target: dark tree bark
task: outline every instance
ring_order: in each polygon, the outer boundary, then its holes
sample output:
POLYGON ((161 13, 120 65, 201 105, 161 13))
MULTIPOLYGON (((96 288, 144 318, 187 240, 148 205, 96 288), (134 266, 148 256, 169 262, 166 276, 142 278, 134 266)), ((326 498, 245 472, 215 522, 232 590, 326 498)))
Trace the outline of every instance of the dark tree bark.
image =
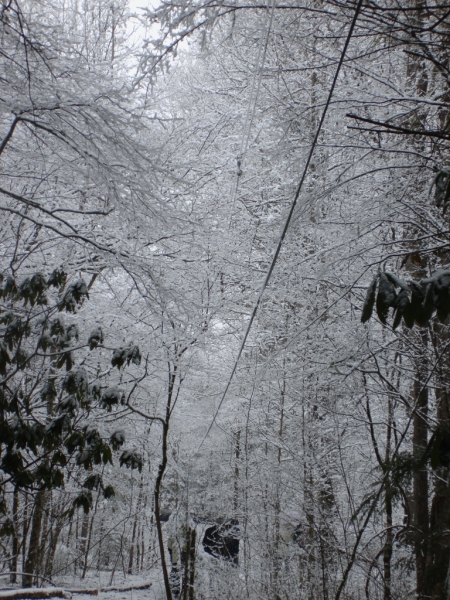
POLYGON ((39 562, 40 548, 40 543, 42 523, 46 493, 46 489, 42 489, 37 492, 35 500, 34 509, 32 520, 29 547, 24 569, 25 573, 22 577, 22 584, 24 588, 30 588, 33 584, 34 575, 39 562))
POLYGON ((185 567, 182 590, 182 596, 183 600, 194 600, 195 594, 194 586, 195 582, 195 567, 196 545, 196 530, 187 526, 186 539, 186 558, 185 567))
MULTIPOLYGON (((427 588, 426 567, 427 562, 429 525, 428 502, 429 495, 428 486, 428 475, 426 465, 414 472, 413 481, 413 523, 415 530, 415 554, 417 589, 418 599, 425 599, 430 595, 427 588)), ((424 453, 427 447, 428 435, 427 417, 428 413, 428 393, 426 360, 427 332, 421 335, 421 354, 417 357, 416 376, 414 383, 414 394, 416 405, 413 421, 413 449, 415 457, 419 459, 424 453)))
POLYGON ((87 547, 89 527, 89 513, 84 513, 81 530, 81 541, 80 548, 82 556, 83 566, 82 574, 81 578, 84 579, 86 573, 87 559, 87 547))
MULTIPOLYGON (((391 600, 391 565, 393 550, 393 542, 392 527, 393 523, 392 516, 393 505, 392 500, 392 488, 390 478, 387 478, 385 486, 385 501, 386 523, 386 534, 383 555, 384 577, 384 592, 383 596, 384 600, 391 600)), ((388 464, 391 457, 391 445, 392 429, 393 415, 392 398, 388 398, 388 419, 386 441, 385 463, 388 464)))
POLYGON ((155 517, 157 529, 160 554, 164 580, 165 589, 167 600, 173 600, 166 560, 161 520, 161 516, 160 498, 162 481, 167 465, 167 447, 168 427, 167 422, 164 422, 163 427, 162 452, 162 459, 159 467, 158 474, 155 486, 154 498, 155 500, 155 517))
POLYGON ((12 540, 12 554, 10 564, 11 575, 10 576, 10 582, 15 584, 17 580, 18 560, 18 556, 20 547, 19 542, 19 491, 17 486, 14 491, 13 502, 13 520, 14 530, 12 540))
MULTIPOLYGON (((434 479, 434 493, 431 505, 430 515, 428 552, 426 569, 427 573, 427 587, 433 600, 448 600, 447 578, 450 561, 450 492, 449 481, 450 471, 448 467, 441 465, 436 471, 434 479)), ((438 426, 450 432, 450 400, 448 391, 450 382, 450 361, 445 348, 449 341, 449 333, 448 326, 435 323, 433 334, 433 343, 436 355, 447 357, 440 362, 438 373, 438 383, 436 387, 437 417, 438 426)))
POLYGON ((169 363, 169 380, 165 419, 162 424, 163 429, 162 436, 162 458, 159 466, 157 479, 155 484, 154 501, 154 510, 158 536, 158 541, 159 545, 161 562, 163 573, 165 589, 167 600, 173 600, 172 590, 171 589, 165 554, 164 542, 162 529, 160 500, 162 481, 166 470, 168 458, 168 439, 169 425, 171 413, 173 396, 177 374, 177 369, 176 365, 172 368, 169 363))
POLYGON ((26 560, 27 542, 27 538, 29 525, 28 510, 28 493, 25 489, 24 494, 24 505, 23 516, 22 539, 22 565, 25 565, 26 560))

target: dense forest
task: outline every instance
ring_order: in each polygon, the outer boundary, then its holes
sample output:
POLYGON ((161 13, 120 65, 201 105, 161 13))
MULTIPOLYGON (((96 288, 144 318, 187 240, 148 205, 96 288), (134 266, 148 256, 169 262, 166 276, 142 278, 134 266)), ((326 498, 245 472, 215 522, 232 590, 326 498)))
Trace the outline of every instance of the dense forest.
POLYGON ((157 600, 449 600, 450 587, 450 5, 429 0, 153 0, 1 0, 0 19, 0 597, 29 598, 94 588, 110 598, 114 587, 157 600))

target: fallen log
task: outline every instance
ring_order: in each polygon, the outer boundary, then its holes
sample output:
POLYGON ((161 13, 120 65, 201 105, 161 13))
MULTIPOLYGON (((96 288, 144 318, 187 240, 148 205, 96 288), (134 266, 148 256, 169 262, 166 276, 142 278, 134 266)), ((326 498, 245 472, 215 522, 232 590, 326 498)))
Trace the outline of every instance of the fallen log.
POLYGON ((85 589, 77 588, 79 589, 68 589, 67 592, 75 594, 97 595, 101 592, 124 592, 136 590, 142 590, 149 589, 153 585, 149 582, 143 584, 128 586, 121 587, 111 586, 99 588, 85 589))
POLYGON ((65 589, 53 587, 51 588, 34 588, 16 589, 0 590, 0 600, 37 600, 55 598, 63 598, 68 600, 72 598, 72 594, 81 594, 97 596, 101 592, 124 592, 136 590, 142 590, 149 589, 152 584, 149 582, 141 584, 120 587, 110 586, 101 588, 81 589, 65 589))
POLYGON ((69 599, 73 597, 69 592, 61 588, 51 587, 53 588, 29 588, 0 591, 0 600, 35 600, 53 598, 60 598, 69 599))
POLYGON ((141 584, 132 586, 120 587, 104 587, 99 590, 102 592, 115 591, 119 592, 123 592, 135 590, 143 590, 148 589, 150 588, 152 584, 151 582, 141 584))

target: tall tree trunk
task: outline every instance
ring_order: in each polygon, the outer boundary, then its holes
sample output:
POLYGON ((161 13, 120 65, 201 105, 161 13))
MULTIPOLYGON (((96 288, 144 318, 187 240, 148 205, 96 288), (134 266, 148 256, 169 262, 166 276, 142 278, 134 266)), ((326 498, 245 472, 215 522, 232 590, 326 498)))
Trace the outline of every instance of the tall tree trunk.
POLYGON ((82 555, 83 567, 82 574, 81 578, 83 579, 86 573, 87 559, 87 546, 89 527, 89 513, 84 513, 83 517, 80 540, 81 538, 80 549, 80 554, 82 555))
POLYGON ((136 571, 138 574, 140 570, 141 558, 141 528, 142 527, 138 526, 136 541, 136 571))
MULTIPOLYGON (((130 547, 128 569, 128 575, 133 573, 134 556, 135 546, 138 552, 139 552, 138 546, 139 542, 137 534, 138 530, 139 522, 139 518, 142 501, 143 493, 143 473, 141 477, 139 492, 137 501, 136 506, 135 516, 133 525, 132 536, 130 547)), ((137 563, 139 566, 139 558, 137 563)))
MULTIPOLYGON (((141 546, 140 555, 140 571, 143 571, 144 567, 145 553, 145 527, 143 522, 142 521, 141 525, 140 548, 141 546)), ((143 513, 144 515, 147 507, 148 499, 148 495, 146 491, 144 498, 143 507, 143 513)), ((153 519, 153 514, 152 517, 153 519)))
MULTIPOLYGON (((383 555, 384 579, 384 592, 383 596, 384 600, 391 600, 391 564, 393 549, 393 541, 392 528, 393 524, 392 515, 392 488, 389 476, 385 485, 385 502, 386 524, 386 531, 383 555)), ((388 418, 386 439, 385 464, 389 464, 391 457, 391 442, 392 434, 393 412, 393 407, 392 398, 388 397, 388 418)))
MULTIPOLYGON (((450 471, 448 467, 442 465, 437 469, 434 479, 434 493, 431 505, 430 515, 429 532, 430 539, 429 543, 426 570, 427 588, 433 600, 447 600, 449 596, 448 581, 447 582, 450 560, 450 536, 449 532, 450 518, 450 490, 449 481, 450 471)), ((441 359, 438 371, 438 381, 436 387, 437 420, 443 439, 441 443, 448 443, 450 436, 450 399, 449 394, 450 376, 450 361, 446 347, 449 342, 449 332, 448 325, 434 323, 433 344, 435 348, 435 355, 446 357, 441 359)))
POLYGON ((187 526, 186 535, 186 558, 182 592, 182 596, 183 600, 194 600, 195 567, 196 545, 196 530, 187 526))
POLYGON ((25 563, 24 573, 22 577, 22 587, 27 588, 32 587, 34 575, 39 561, 40 551, 40 544, 42 521, 44 510, 44 505, 46 497, 46 489, 42 489, 37 492, 34 505, 34 509, 31 526, 31 530, 27 557, 25 563))
POLYGON ((303 537, 306 553, 303 558, 304 582, 304 589, 311 599, 315 594, 315 550, 314 546, 315 518, 314 482, 311 464, 311 458, 313 455, 313 450, 309 433, 305 428, 311 424, 306 418, 305 410, 303 407, 303 424, 302 441, 304 462, 303 467, 304 502, 305 524, 304 537, 303 537))
POLYGON ((129 559, 128 568, 128 574, 133 574, 134 552, 135 545, 136 541, 137 523, 137 515, 136 515, 134 520, 132 533, 132 537, 130 545, 129 559))
POLYGON ((44 576, 51 579, 53 571, 54 561, 57 546, 60 534, 63 528, 63 524, 58 523, 55 528, 52 532, 52 536, 49 545, 46 556, 46 559, 44 567, 44 576))
MULTIPOLYGON (((384 581, 383 600, 391 600, 391 563, 393 550, 392 521, 392 512, 393 508, 392 499, 392 487, 390 477, 386 476, 384 488, 384 500, 386 524, 386 531, 383 551, 383 561, 384 581)), ((381 454, 375 432, 374 424, 371 413, 369 395, 367 388, 367 382, 365 374, 363 376, 363 382, 366 398, 366 412, 368 420, 373 448, 380 468, 383 469, 388 465, 391 459, 391 444, 393 420, 393 406, 391 397, 388 398, 388 416, 385 453, 384 460, 381 454)), ((368 589, 370 578, 368 578, 366 585, 366 594, 368 597, 368 589)))
POLYGON ((10 581, 12 583, 16 583, 17 579, 19 546, 19 491, 18 487, 15 487, 13 499, 13 524, 14 528, 12 542, 12 555, 10 563, 10 572, 11 570, 10 581))
POLYGON ((75 533, 75 539, 76 557, 74 561, 74 573, 76 576, 77 572, 79 563, 79 557, 78 552, 79 544, 78 539, 79 541, 79 511, 76 512, 75 533))
POLYGON ((62 503, 58 505, 57 510, 58 514, 53 513, 52 516, 55 523, 54 527, 51 527, 50 536, 46 558, 44 568, 44 574, 46 578, 51 578, 53 571, 54 560, 57 546, 61 533, 63 529, 65 520, 61 513, 62 513, 63 507, 62 503))
POLYGON ((188 600, 189 575, 190 550, 191 548, 191 531, 189 525, 186 528, 186 533, 185 546, 186 544, 185 559, 184 572, 182 586, 182 600, 188 600))
POLYGON ((239 472, 240 450, 240 435, 241 433, 239 429, 234 435, 235 466, 234 467, 234 485, 233 504, 234 518, 238 520, 238 514, 237 514, 239 503, 239 472))
POLYGON ((97 556, 97 571, 100 571, 102 564, 102 552, 104 537, 104 518, 102 517, 100 524, 99 531, 99 535, 100 537, 98 545, 97 556))
MULTIPOLYGON (((167 421, 163 423, 162 458, 159 468, 156 482, 154 495, 155 517, 157 529, 160 554, 164 580, 164 583, 167 600, 173 600, 166 560, 165 557, 165 552, 161 518, 160 498, 162 481, 167 465, 167 449, 168 427, 167 421)), ((169 413, 168 418, 170 415, 170 410, 169 413)))
POLYGON ((24 496, 24 512, 23 517, 22 540, 22 571, 25 571, 25 567, 27 546, 27 538, 29 525, 28 512, 28 500, 29 496, 27 491, 25 489, 24 496))
POLYGON ((141 528, 141 539, 140 564, 140 568, 139 566, 140 571, 143 571, 144 567, 145 555, 145 532, 144 525, 142 525, 141 528))
MULTIPOLYGON (((426 579, 426 568, 428 548, 429 519, 428 510, 428 475, 426 466, 414 472, 413 483, 413 522, 415 530, 415 552, 417 593, 419 600, 429 597, 426 579)), ((424 453, 427 446, 428 434, 427 420, 428 410, 428 398, 426 352, 427 344, 427 331, 421 334, 421 352, 417 359, 416 370, 416 377, 414 383, 415 410, 413 420, 413 450, 416 458, 420 458, 424 453)))
MULTIPOLYGON (((41 529, 41 535, 39 557, 35 569, 35 574, 39 576, 43 573, 45 566, 46 549, 49 537, 51 535, 52 527, 51 518, 49 518, 50 511, 52 511, 52 491, 46 490, 44 501, 44 508, 41 529)), ((39 577, 36 581, 40 581, 39 577)))
MULTIPOLYGON (((97 494, 96 500, 93 512, 90 521, 88 536, 86 542, 85 552, 85 556, 83 568, 82 579, 85 578, 88 567, 89 552, 91 547, 92 536, 95 518, 97 513, 99 500, 100 498, 101 490, 99 487, 97 494)), ((89 523, 89 517, 88 520, 89 523)))
POLYGON ((167 600, 173 600, 166 560, 165 555, 164 541, 162 528, 160 499, 162 483, 167 466, 168 458, 168 437, 171 412, 177 374, 177 369, 176 365, 172 367, 169 362, 168 372, 169 378, 165 420, 162 423, 163 430, 162 433, 162 456, 155 485, 154 498, 154 511, 157 529, 161 563, 163 574, 165 590, 167 600))

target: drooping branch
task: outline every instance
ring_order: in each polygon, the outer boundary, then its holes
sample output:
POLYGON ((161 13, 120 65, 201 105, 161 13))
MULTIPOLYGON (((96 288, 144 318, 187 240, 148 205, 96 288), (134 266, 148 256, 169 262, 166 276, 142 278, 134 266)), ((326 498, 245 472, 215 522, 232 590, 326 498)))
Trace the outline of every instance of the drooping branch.
POLYGON ((376 125, 385 129, 375 129, 355 127, 349 126, 349 129, 356 129, 359 131, 366 131, 376 133, 384 133, 410 135, 417 135, 435 138, 439 139, 450 140, 450 133, 447 133, 441 130, 416 130, 405 127, 393 125, 389 123, 359 116, 351 113, 346 113, 347 117, 358 121, 376 125))

